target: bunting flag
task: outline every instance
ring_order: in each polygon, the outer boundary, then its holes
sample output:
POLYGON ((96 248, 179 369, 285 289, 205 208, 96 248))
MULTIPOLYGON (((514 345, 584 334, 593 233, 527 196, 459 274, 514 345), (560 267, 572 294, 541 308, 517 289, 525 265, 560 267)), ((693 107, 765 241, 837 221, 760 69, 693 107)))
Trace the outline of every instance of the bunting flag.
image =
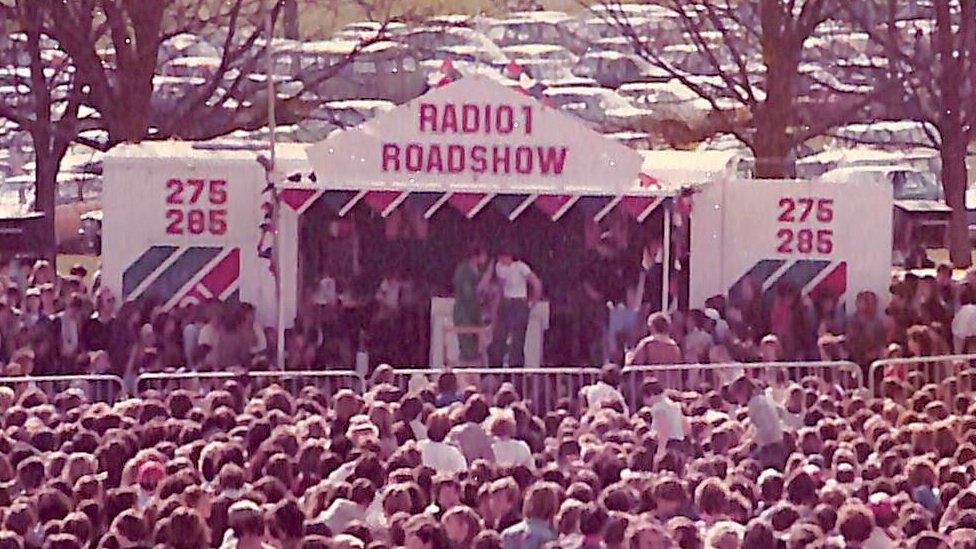
MULTIPOLYGON (((510 221, 514 221, 532 206, 553 221, 558 221, 574 208, 579 208, 583 214, 599 222, 617 208, 639 222, 645 221, 665 200, 662 196, 641 194, 622 195, 533 194, 521 192, 499 193, 448 191, 364 190, 319 190, 303 188, 290 188, 279 191, 281 202, 301 214, 318 199, 339 217, 346 217, 360 204, 386 219, 399 209, 406 206, 421 214, 424 219, 432 219, 446 204, 470 220, 489 207, 510 221)), ((269 213, 262 225, 262 236, 265 242, 259 244, 259 249, 270 249, 271 242, 270 233, 273 229, 269 209, 262 205, 269 213)), ((684 197, 684 203, 690 207, 691 199, 690 195, 684 197)))
MULTIPOLYGON (((547 107, 551 107, 552 103, 545 94, 546 88, 544 84, 532 76, 528 70, 513 60, 501 69, 502 74, 515 82, 514 89, 520 93, 535 98, 547 107)), ((428 81, 435 88, 443 87, 463 77, 461 73, 454 66, 453 61, 449 58, 445 58, 437 71, 432 74, 428 81)))
POLYGON ((428 82, 433 82, 434 87, 441 88, 457 80, 462 76, 454 66, 452 60, 449 58, 445 58, 438 71, 433 74, 428 82))

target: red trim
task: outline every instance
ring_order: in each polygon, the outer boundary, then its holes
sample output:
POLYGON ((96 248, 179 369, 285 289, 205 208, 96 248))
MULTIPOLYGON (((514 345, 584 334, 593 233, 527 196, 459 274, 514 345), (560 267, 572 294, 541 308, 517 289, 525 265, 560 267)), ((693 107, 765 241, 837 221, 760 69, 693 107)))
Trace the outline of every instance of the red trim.
POLYGON ((401 191, 371 191, 364 196, 364 201, 375 211, 381 213, 387 209, 400 195, 401 191))
POLYGON ((447 201, 462 214, 466 216, 475 208, 479 205, 486 195, 485 193, 453 193, 447 201))
POLYGON ((313 189, 303 189, 289 188, 281 191, 280 190, 279 197, 281 201, 291 207, 294 211, 299 211, 306 202, 316 195, 317 190, 313 189))
POLYGON ((539 195, 534 202, 534 205, 551 218, 564 206, 572 199, 572 195, 539 195))

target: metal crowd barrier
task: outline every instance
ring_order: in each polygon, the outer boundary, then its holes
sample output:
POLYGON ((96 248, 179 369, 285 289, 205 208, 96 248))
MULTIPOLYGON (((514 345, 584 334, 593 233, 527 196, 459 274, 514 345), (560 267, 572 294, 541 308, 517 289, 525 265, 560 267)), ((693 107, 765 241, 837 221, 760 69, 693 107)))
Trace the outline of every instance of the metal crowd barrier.
POLYGON ((120 377, 112 375, 96 375, 68 375, 0 377, 0 386, 10 386, 15 389, 25 387, 35 387, 49 394, 54 394, 74 388, 81 389, 89 401, 96 402, 104 402, 112 404, 124 394, 124 383, 120 377))
POLYGON ((343 370, 325 371, 264 371, 242 372, 197 372, 149 373, 140 375, 136 383, 136 391, 156 390, 166 392, 178 389, 186 389, 194 391, 207 391, 219 389, 228 381, 235 380, 248 385, 261 387, 273 384, 277 384, 287 391, 296 395, 306 386, 315 386, 327 395, 331 395, 341 389, 348 388, 360 393, 364 392, 364 383, 358 372, 343 370))
MULTIPOLYGON (((575 399, 583 387, 595 383, 599 378, 600 370, 596 368, 580 367, 547 367, 543 368, 457 368, 449 370, 457 376, 461 387, 472 383, 477 385, 483 394, 494 394, 503 383, 510 382, 534 414, 542 415, 557 408, 561 399, 575 399)), ((394 372, 395 382, 401 390, 409 390, 411 378, 422 377, 421 381, 436 390, 437 378, 447 370, 437 369, 396 369, 394 372)))
MULTIPOLYGON (((870 366, 868 374, 869 388, 872 395, 879 396, 880 383, 890 374, 900 378, 906 378, 913 374, 921 374, 922 384, 933 383, 938 384, 953 376, 958 376, 976 366, 976 354, 959 354, 906 358, 885 359, 874 361, 870 366), (885 372, 890 369, 895 372, 885 372)), ((968 390, 973 390, 972 378, 968 390)))
POLYGON ((644 379, 653 376, 666 388, 681 390, 695 390, 706 382, 712 387, 720 387, 729 385, 737 378, 743 375, 759 377, 768 383, 776 382, 776 374, 782 372, 784 380, 798 381, 808 376, 813 376, 848 390, 863 388, 863 375, 860 367, 856 363, 848 361, 807 361, 805 362, 768 362, 746 363, 645 365, 627 366, 623 371, 624 381, 622 390, 630 408, 635 409, 643 403, 642 386, 644 379))

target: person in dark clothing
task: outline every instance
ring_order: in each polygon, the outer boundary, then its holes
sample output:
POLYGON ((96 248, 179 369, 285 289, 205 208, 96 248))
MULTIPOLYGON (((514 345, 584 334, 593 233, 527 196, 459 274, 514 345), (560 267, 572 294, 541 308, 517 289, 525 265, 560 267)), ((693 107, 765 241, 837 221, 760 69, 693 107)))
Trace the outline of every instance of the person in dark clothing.
POLYGON ((83 340, 85 348, 91 351, 105 350, 109 352, 113 337, 113 331, 116 320, 115 315, 116 299, 107 288, 101 288, 95 295, 95 311, 87 321, 83 330, 83 340))
POLYGON ((602 365, 605 359, 606 350, 604 345, 609 316, 608 301, 616 301, 623 293, 624 270, 622 264, 617 258, 608 238, 601 238, 595 249, 586 260, 581 273, 580 304, 578 312, 579 316, 579 335, 583 362, 592 365, 602 365))

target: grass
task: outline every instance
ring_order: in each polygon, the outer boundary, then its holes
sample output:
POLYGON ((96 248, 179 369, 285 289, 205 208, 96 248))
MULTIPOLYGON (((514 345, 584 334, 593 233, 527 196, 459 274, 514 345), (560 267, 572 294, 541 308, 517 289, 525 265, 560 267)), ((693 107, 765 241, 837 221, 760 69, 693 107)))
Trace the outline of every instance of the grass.
POLYGON ((94 279, 94 275, 100 267, 100 261, 97 256, 68 254, 59 254, 57 258, 57 271, 60 275, 64 276, 68 275, 72 267, 77 264, 84 266, 88 272, 85 281, 86 285, 90 288, 94 279))

